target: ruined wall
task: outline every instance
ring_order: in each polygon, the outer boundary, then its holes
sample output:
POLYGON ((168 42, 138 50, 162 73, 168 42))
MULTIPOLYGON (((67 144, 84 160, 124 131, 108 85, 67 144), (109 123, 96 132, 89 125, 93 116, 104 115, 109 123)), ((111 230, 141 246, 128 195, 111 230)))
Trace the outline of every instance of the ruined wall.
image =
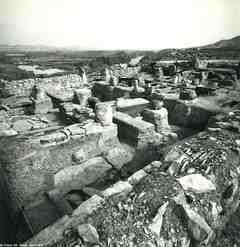
MULTIPOLYGON (((2 138, 0 147, 1 153, 0 162, 9 187, 13 201, 17 199, 21 205, 26 205, 40 198, 43 192, 53 188, 54 184, 54 175, 62 169, 73 165, 77 160, 73 160, 73 156, 77 151, 82 150, 85 160, 99 155, 104 151, 108 150, 118 143, 117 134, 117 127, 113 125, 106 127, 101 127, 98 123, 94 123, 87 126, 77 128, 78 133, 74 133, 73 129, 69 128, 72 132, 67 141, 65 140, 56 141, 55 136, 52 140, 46 136, 38 137, 40 136, 21 136, 10 138, 2 138)), ((64 138, 64 133, 60 132, 60 138, 64 138)), ((57 137, 59 134, 57 131, 57 137)))
POLYGON ((74 88, 76 88, 81 87, 82 83, 82 77, 76 74, 71 74, 69 75, 59 76, 48 78, 44 78, 28 79, 12 81, 0 80, 0 94, 2 97, 6 97, 14 95, 17 96, 28 96, 31 94, 33 86, 36 84, 46 89, 50 88, 70 90, 74 88))
POLYGON ((93 87, 92 90, 92 94, 96 97, 103 101, 113 100, 121 97, 125 97, 129 98, 131 93, 133 89, 134 88, 130 87, 116 86, 114 87, 107 83, 103 81, 99 82, 96 82, 93 87))

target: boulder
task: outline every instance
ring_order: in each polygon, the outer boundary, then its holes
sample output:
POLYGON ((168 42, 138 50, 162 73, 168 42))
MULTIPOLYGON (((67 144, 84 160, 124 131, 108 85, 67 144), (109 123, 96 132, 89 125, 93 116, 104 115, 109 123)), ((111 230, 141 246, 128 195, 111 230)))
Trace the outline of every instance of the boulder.
POLYGON ((131 161, 133 157, 132 158, 132 153, 131 153, 126 149, 124 149, 124 147, 120 145, 116 147, 109 150, 105 156, 104 156, 107 161, 115 168, 120 171, 124 164, 126 164, 131 161))
POLYGON ((181 185, 185 191, 193 191, 197 193, 206 193, 211 191, 216 190, 216 187, 211 181, 200 174, 190 174, 192 175, 187 175, 180 178, 178 180, 181 185))

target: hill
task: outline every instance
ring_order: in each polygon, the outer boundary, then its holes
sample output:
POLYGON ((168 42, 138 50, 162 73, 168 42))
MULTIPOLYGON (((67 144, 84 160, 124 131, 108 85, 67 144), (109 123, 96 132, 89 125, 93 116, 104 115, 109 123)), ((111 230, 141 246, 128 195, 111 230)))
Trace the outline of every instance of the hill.
POLYGON ((230 39, 225 40, 221 40, 213 44, 211 44, 203 47, 206 48, 227 48, 236 49, 240 49, 240 36, 235 37, 230 39))

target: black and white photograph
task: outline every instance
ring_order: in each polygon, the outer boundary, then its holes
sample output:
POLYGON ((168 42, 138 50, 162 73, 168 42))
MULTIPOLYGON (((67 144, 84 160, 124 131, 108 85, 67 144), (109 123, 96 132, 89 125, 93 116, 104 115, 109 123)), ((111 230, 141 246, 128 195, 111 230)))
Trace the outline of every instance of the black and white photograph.
POLYGON ((0 0, 0 247, 240 247, 240 0, 0 0))

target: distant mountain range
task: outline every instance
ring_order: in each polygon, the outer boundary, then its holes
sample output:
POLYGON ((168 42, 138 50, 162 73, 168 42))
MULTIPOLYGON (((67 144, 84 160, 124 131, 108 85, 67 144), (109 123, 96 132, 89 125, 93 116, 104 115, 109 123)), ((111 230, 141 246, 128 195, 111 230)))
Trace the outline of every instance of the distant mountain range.
POLYGON ((49 46, 39 45, 16 45, 0 44, 0 52, 33 52, 50 51, 54 51, 58 50, 57 48, 49 46))
MULTIPOLYGON (((14 45, 0 44, 0 52, 18 53, 20 52, 24 53, 25 52, 50 52, 65 51, 69 52, 80 51, 85 55, 87 55, 83 53, 91 54, 92 56, 95 55, 99 54, 106 55, 112 54, 120 51, 105 51, 97 50, 95 51, 91 50, 89 51, 83 50, 78 47, 56 47, 52 46, 36 45, 14 45)), ((216 49, 214 48, 236 49, 240 49, 240 35, 230 39, 222 40, 221 40, 213 44, 202 46, 197 48, 205 49, 204 48, 210 48, 216 49)), ((133 51, 127 50, 124 52, 129 53, 135 52, 133 51)), ((140 51, 135 51, 138 52, 140 51)))
POLYGON ((240 49, 240 36, 236 36, 236 37, 229 39, 225 40, 221 40, 213 44, 208 45, 203 47, 204 48, 223 48, 236 49, 240 49))

